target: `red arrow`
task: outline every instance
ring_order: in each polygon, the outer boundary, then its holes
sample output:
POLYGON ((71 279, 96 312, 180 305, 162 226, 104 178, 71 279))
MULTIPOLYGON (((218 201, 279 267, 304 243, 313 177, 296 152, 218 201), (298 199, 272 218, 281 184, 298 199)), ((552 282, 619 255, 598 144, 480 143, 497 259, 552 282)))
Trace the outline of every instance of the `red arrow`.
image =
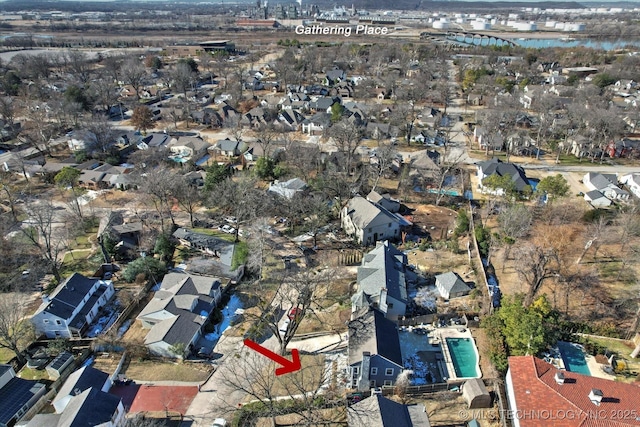
POLYGON ((244 339, 244 345, 250 348, 281 365, 283 366, 276 369, 275 372, 276 376, 285 374, 295 372, 301 369, 301 363, 298 350, 293 348, 291 351, 292 359, 291 361, 277 354, 249 339, 244 339))

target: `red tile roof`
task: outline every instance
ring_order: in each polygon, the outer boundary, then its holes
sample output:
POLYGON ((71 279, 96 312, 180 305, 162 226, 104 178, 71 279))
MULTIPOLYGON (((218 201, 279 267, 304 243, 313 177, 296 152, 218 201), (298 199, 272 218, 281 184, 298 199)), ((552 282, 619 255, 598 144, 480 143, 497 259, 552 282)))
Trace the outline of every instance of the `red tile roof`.
POLYGON ((541 427, 545 426, 564 427, 607 427, 640 426, 640 386, 559 370, 550 364, 532 356, 509 357, 509 368, 517 410, 509 415, 518 419, 521 427, 541 427), (602 390, 603 398, 599 405, 594 404, 588 397, 592 389, 602 390), (557 372, 564 373, 564 383, 558 384, 555 378, 557 372))

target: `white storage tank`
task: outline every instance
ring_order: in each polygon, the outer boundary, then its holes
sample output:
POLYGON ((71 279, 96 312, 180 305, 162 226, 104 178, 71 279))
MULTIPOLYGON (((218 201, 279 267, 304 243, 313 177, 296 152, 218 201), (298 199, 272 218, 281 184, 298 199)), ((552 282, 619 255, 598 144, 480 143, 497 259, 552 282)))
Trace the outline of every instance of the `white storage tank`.
POLYGON ((491 25, 489 22, 478 20, 471 22, 471 25, 474 30, 480 31, 485 30, 489 30, 491 29, 491 25))
POLYGON ((433 22, 433 28, 436 29, 441 29, 446 30, 444 29, 449 29, 450 25, 448 19, 444 18, 441 19, 433 22))

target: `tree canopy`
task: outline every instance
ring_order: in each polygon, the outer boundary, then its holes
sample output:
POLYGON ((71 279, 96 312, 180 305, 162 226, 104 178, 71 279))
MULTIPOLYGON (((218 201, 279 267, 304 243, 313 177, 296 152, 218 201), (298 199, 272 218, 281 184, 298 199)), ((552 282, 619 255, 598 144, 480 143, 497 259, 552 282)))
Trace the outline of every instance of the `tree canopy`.
POLYGON ((546 193, 550 199, 553 199, 566 196, 569 191, 569 185, 566 179, 560 174, 557 174, 552 176, 548 176, 541 179, 537 186, 536 190, 542 193, 546 193))

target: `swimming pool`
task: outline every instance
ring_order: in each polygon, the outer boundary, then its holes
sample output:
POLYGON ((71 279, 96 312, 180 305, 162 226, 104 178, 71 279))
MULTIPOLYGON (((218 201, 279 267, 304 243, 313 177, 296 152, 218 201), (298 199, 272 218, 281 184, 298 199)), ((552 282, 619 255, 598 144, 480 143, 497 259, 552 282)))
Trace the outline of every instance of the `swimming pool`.
POLYGON ((558 341, 557 346, 565 366, 568 371, 591 376, 585 357, 584 352, 580 346, 573 343, 558 341))
POLYGON ((480 377, 478 370, 478 358, 474 343, 471 338, 446 338, 445 341, 451 357, 456 376, 459 378, 473 378, 480 377))

